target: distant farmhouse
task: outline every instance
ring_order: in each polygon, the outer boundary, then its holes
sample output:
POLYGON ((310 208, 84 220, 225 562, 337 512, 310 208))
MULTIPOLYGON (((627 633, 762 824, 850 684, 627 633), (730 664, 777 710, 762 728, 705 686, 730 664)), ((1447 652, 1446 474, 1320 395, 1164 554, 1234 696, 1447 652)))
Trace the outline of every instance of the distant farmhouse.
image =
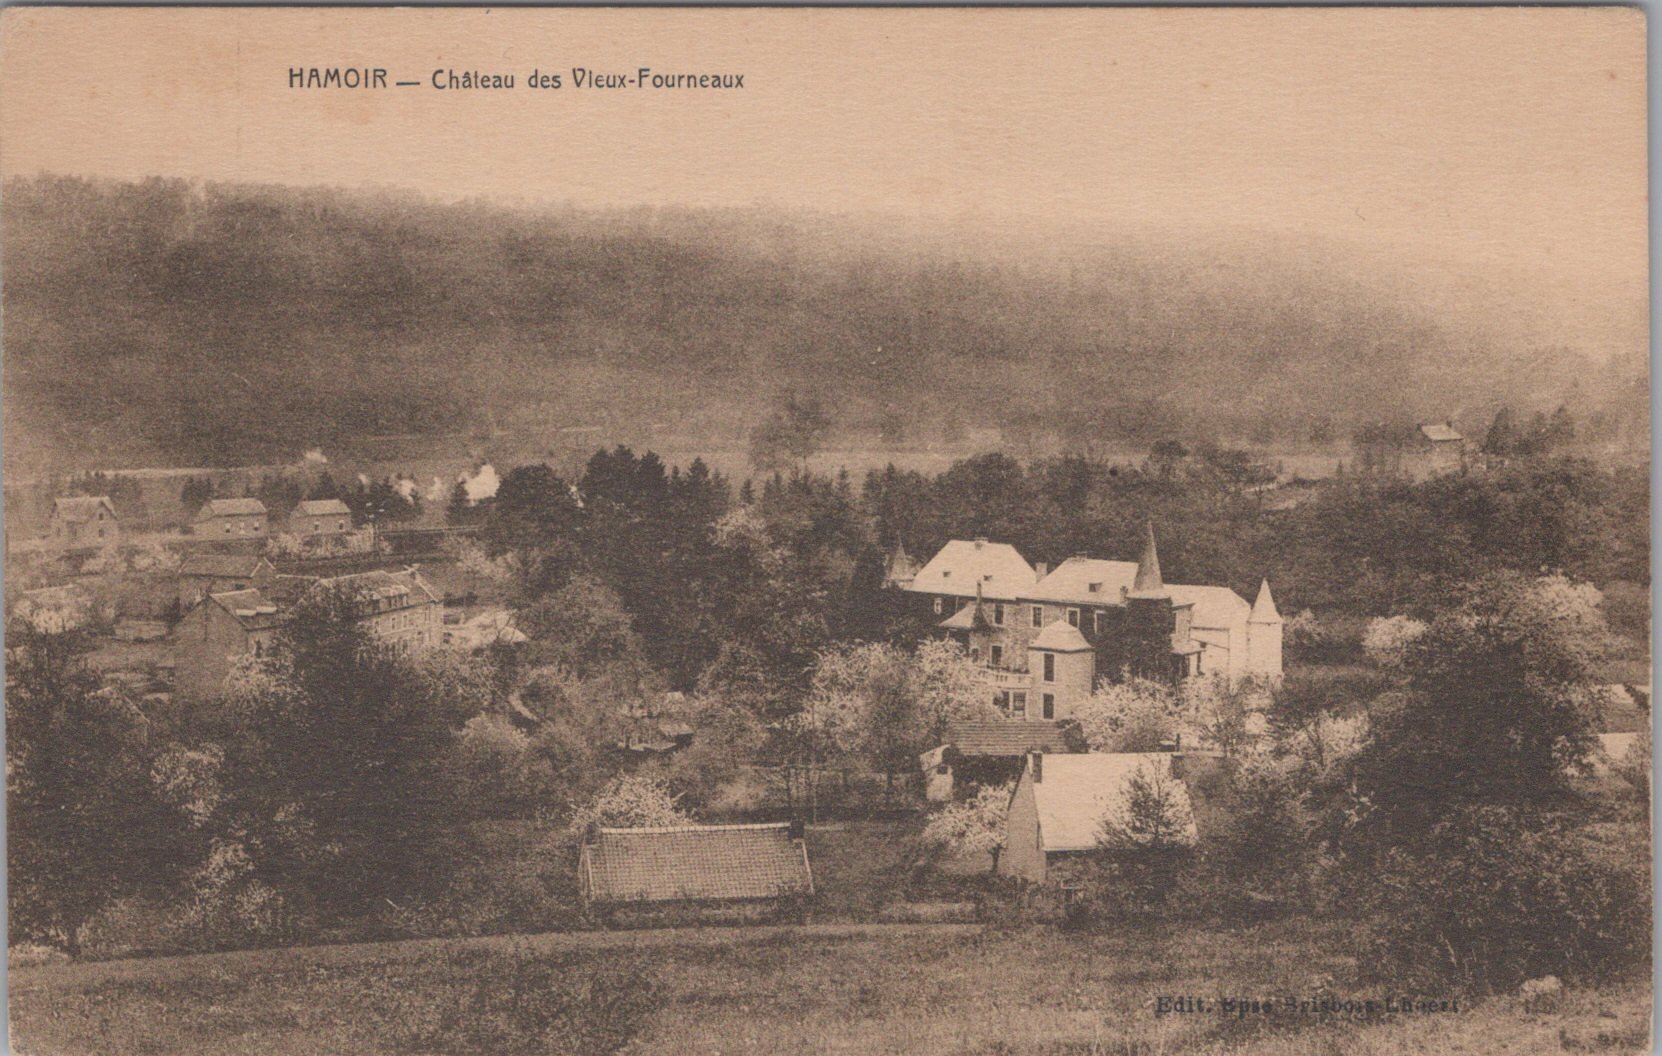
MULTIPOLYGON (((440 599, 413 568, 400 572, 377 571, 325 579, 285 576, 263 578, 264 587, 208 593, 197 598, 173 631, 176 688, 182 693, 201 699, 216 694, 235 663, 244 656, 262 657, 269 652, 278 631, 291 615, 293 602, 313 592, 331 589, 350 591, 357 607, 357 623, 402 656, 439 646, 443 633, 440 599)), ((181 575, 181 595, 186 592, 181 575)))
POLYGON ((801 823, 792 823, 634 828, 597 828, 585 835, 579 858, 579 877, 584 905, 591 908, 680 903, 737 903, 774 901, 792 896, 813 894, 813 881, 801 823))
POLYGON ((1227 587, 1166 584, 1162 578, 1152 527, 1140 561, 1133 563, 1074 557, 1050 571, 1032 566, 1011 546, 982 539, 949 541, 928 563, 907 577, 909 559, 899 550, 889 563, 889 585, 915 595, 938 620, 938 631, 961 641, 982 666, 995 703, 1012 719, 1058 720, 1072 718, 1077 705, 1092 693, 1098 677, 1117 677, 1120 673, 1166 681, 1216 674, 1233 683, 1249 677, 1277 680, 1282 674, 1282 621, 1266 580, 1251 605, 1227 587))
POLYGON ((269 530, 267 509, 259 499, 249 498, 212 499, 204 504, 193 522, 193 531, 199 536, 211 539, 233 539, 264 538, 269 530))
POLYGON ((350 532, 352 527, 350 511, 344 502, 337 498, 301 501, 289 515, 289 531, 306 539, 343 535, 350 532))
POLYGON ((1189 818, 1187 831, 1179 834, 1179 841, 1193 844, 1197 840, 1187 788, 1174 771, 1174 756, 1165 753, 1048 755, 1033 753, 1013 793, 1007 816, 1004 848, 998 860, 999 873, 1036 883, 1065 882, 1072 861, 1100 851, 1105 823, 1124 820, 1133 778, 1138 774, 1167 782, 1173 805, 1189 818))
POLYGON ((53 545, 67 550, 105 547, 120 543, 120 532, 118 518, 113 504, 107 496, 73 496, 55 498, 49 518, 48 539, 53 545))
POLYGON ((1466 441, 1464 436, 1454 428, 1452 422, 1421 424, 1418 430, 1418 440, 1405 458, 1405 471, 1414 479, 1423 479, 1460 472, 1466 466, 1466 441))

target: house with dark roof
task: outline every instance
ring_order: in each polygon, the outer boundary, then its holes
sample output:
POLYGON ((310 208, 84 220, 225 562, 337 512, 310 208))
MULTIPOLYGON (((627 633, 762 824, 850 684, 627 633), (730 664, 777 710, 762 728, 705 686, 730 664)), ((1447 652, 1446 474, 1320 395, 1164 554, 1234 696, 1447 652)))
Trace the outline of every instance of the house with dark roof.
POLYGON ((1177 815, 1186 817, 1186 826, 1174 836, 1179 842, 1193 844, 1198 837, 1187 787, 1176 772, 1174 755, 1166 753, 1048 755, 1034 752, 1029 758, 1012 796, 1006 820, 1006 838, 998 860, 999 873, 1039 884, 1066 878, 1069 862, 1100 852, 1106 824, 1127 821, 1129 795, 1137 775, 1164 788, 1177 815))
POLYGON ((577 864, 584 906, 601 908, 684 903, 737 903, 774 901, 813 894, 813 879, 801 822, 784 823, 634 828, 596 828, 585 834, 577 864))
POLYGON ((223 540, 263 538, 268 534, 268 513, 262 502, 255 497, 213 499, 203 504, 192 524, 193 533, 209 540, 223 540))
POLYGON ((1051 571, 1029 565, 1011 546, 983 541, 949 543, 901 590, 917 596, 937 614, 936 632, 958 640, 981 666, 994 703, 1013 719, 1065 720, 1093 692, 1099 677, 1118 678, 1123 673, 1165 681, 1216 674, 1234 683, 1247 678, 1277 680, 1282 673, 1282 622, 1266 579, 1252 605, 1226 586, 1167 584, 1162 573, 1152 526, 1136 563, 1074 556, 1051 571), (966 583, 967 597, 955 592, 966 583))
POLYGON ((1456 473, 1466 467, 1466 439, 1449 421, 1420 424, 1415 443, 1404 459, 1404 468, 1415 480, 1456 473))
POLYGON ((220 693, 227 673, 245 656, 261 657, 268 654, 287 615, 257 588, 207 594, 199 599, 174 626, 171 638, 175 669, 175 690, 194 699, 207 699, 220 693))
POLYGON ((69 496, 54 499, 48 523, 48 539, 53 545, 69 550, 106 547, 120 542, 119 523, 114 505, 107 496, 69 496))
POLYGON ((187 610, 206 595, 269 586, 276 575, 276 569, 269 560, 258 554, 200 553, 186 555, 177 574, 177 594, 181 613, 187 610))
POLYGON ((1073 753, 1087 750, 1084 737, 1076 723, 1057 721, 992 720, 988 721, 960 721, 947 723, 941 745, 920 755, 920 765, 926 776, 926 798, 932 802, 948 802, 961 787, 1003 783, 1018 777, 1030 752, 1073 753))

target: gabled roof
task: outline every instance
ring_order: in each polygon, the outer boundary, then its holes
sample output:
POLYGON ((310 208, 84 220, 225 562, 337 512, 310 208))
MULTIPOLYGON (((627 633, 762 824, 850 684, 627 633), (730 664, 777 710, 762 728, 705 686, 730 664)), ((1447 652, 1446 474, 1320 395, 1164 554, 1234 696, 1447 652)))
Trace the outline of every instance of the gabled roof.
POLYGON ((984 541, 951 540, 918 573, 905 589, 916 592, 968 596, 974 593, 979 582, 984 597, 1003 601, 1014 600, 1030 593, 1037 578, 1033 567, 1009 544, 984 541))
POLYGON ((1247 617, 1252 609, 1247 602, 1228 587, 1168 584, 1165 589, 1175 605, 1193 605, 1192 627, 1201 628, 1228 629, 1247 617))
POLYGON ((213 499, 206 502, 198 513, 197 521, 224 516, 263 516, 268 512, 260 500, 250 497, 234 498, 213 499))
POLYGON ((275 571, 269 561, 261 555, 250 555, 207 553, 194 553, 186 556, 182 563, 178 574, 182 576, 226 577, 251 577, 263 571, 275 571))
POLYGON ((248 630, 268 629, 282 623, 286 617, 275 603, 268 599, 257 588, 209 594, 200 604, 216 604, 235 618, 248 630))
POLYGON ((1106 605, 1122 605, 1125 592, 1131 591, 1139 567, 1135 562, 1112 561, 1074 556, 1063 562, 1041 580, 1029 591, 1023 593, 1021 598, 1060 603, 1106 605))
POLYGON ((407 598, 412 603, 439 603, 440 599, 412 568, 401 572, 391 572, 380 570, 317 580, 312 589, 340 589, 360 592, 371 597, 393 599, 407 598))
POLYGON ((1429 423, 1419 426, 1421 434, 1428 440, 1434 442, 1464 441, 1464 436, 1454 429, 1451 423, 1429 423))
POLYGON ((967 721, 948 723, 943 741, 964 756, 1017 757, 1033 751, 1064 753, 1072 750, 1062 722, 1053 721, 994 720, 990 721, 967 721))
POLYGON ((307 500, 298 503, 294 510, 294 515, 309 516, 349 515, 350 511, 344 502, 339 499, 329 499, 307 500))
MULTIPOLYGON (((1162 772, 1173 787, 1175 796, 1186 808, 1189 799, 1186 786, 1177 778, 1169 776, 1172 756, 1168 753, 1123 754, 1093 753, 1042 756, 1040 780, 1033 784, 1042 847, 1046 852, 1088 850, 1098 846, 1104 820, 1124 810, 1132 777, 1140 772, 1162 772)), ((1192 843, 1197 837, 1191 818, 1188 840, 1192 843)), ((1031 761, 1022 781, 1032 781, 1031 761)))
POLYGON ((789 823, 749 825, 693 826, 630 829, 600 828, 583 847, 580 879, 589 902, 660 902, 686 900, 710 901, 760 899, 812 893, 813 885, 804 842, 792 838, 789 823))
POLYGON ((95 520, 100 509, 107 510, 111 517, 115 517, 115 511, 112 501, 106 496, 68 496, 54 499, 52 517, 58 520, 75 523, 95 520))
POLYGON ((1091 646, 1078 629, 1064 620, 1057 620, 1047 625, 1031 640, 1030 648, 1054 652, 1074 652, 1091 650, 1091 646))

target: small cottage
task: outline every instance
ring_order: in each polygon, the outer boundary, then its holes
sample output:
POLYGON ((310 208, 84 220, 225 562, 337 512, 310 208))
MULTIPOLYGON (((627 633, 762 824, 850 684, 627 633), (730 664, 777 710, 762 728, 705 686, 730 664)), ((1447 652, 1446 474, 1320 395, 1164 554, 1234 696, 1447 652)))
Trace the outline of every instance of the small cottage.
POLYGON ((268 515, 265 506, 258 499, 247 497, 210 500, 203 505, 193 523, 193 530, 196 535, 215 540, 234 539, 263 538, 268 534, 268 515))
POLYGON ((344 535, 351 531, 352 525, 350 511, 344 502, 337 498, 301 501, 289 515, 289 530, 304 539, 310 539, 344 535))
POLYGON ((49 519, 48 538, 53 544, 66 549, 98 548, 117 544, 120 538, 118 520, 112 501, 106 496, 72 496, 55 498, 49 519))
POLYGON ((580 850, 579 876, 584 904, 593 907, 682 903, 734 903, 772 901, 814 892, 802 823, 794 823, 591 829, 580 850))
POLYGON ((920 763, 926 779, 926 796, 930 802, 944 802, 951 799, 957 787, 966 783, 976 785, 1000 784, 1019 777, 1029 753, 1070 753, 1086 751, 1084 738, 1076 723, 1059 721, 991 721, 954 721, 947 724, 942 745, 920 755, 920 763))
POLYGON ((1008 807, 1005 845, 998 862, 999 873, 1037 883, 1050 882, 1057 867, 1070 860, 1099 851, 1105 823, 1124 817, 1133 778, 1140 774, 1165 781, 1180 812, 1189 816, 1185 842, 1196 841, 1187 788, 1175 772, 1173 754, 1165 753, 1045 755, 1031 754, 1008 807))

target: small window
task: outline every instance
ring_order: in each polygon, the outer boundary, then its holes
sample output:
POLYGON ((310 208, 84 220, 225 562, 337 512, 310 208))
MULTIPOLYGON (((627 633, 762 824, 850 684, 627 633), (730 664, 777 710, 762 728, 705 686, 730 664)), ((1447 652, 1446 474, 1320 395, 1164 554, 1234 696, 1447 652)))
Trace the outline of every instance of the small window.
POLYGON ((1088 583, 1088 592, 1095 594, 1102 592, 1103 582, 1098 581, 1088 583))
POLYGON ((1094 633, 1100 634, 1102 630, 1102 621, 1103 613, 1099 610, 1095 610, 1092 615, 1092 624, 1094 633))
POLYGON ((1055 653, 1044 652, 1043 654, 1043 681, 1048 682, 1055 682, 1055 653))
POLYGON ((1043 617, 1044 611, 1042 606, 1034 605, 1031 609, 1031 625, 1035 628, 1041 628, 1043 625, 1043 617))
POLYGON ((1025 719, 1027 708, 1027 693, 1023 691, 1016 691, 1011 694, 1010 701, 1010 713, 1013 718, 1025 719))
POLYGON ((995 603, 993 607, 993 623, 997 626, 1004 626, 1005 606, 1001 603, 995 603))
POLYGON ((951 575, 951 570, 942 570, 942 579, 949 579, 951 575))
POLYGON ((1010 707, 1010 694, 1005 691, 1000 691, 995 694, 994 703, 1000 710, 1007 713, 1010 707))
POLYGON ((943 613, 944 599, 938 596, 934 598, 933 605, 933 610, 936 615, 940 615, 943 613))
POLYGON ((224 530, 225 534, 232 534, 233 530, 233 525, 230 523, 225 523, 224 530))
POLYGON ((1054 719, 1055 715, 1055 699, 1053 694, 1045 693, 1042 697, 1042 717, 1047 720, 1054 719))
POLYGON ((970 653, 970 657, 972 661, 979 662, 981 654, 979 648, 971 648, 970 653))
POLYGON ((337 527, 338 531, 346 531, 346 521, 337 521, 337 527))
POLYGON ((1080 610, 1076 608, 1069 608, 1067 611, 1067 620, 1071 626, 1078 628, 1080 624, 1080 610))
POLYGON ((990 645, 990 662, 993 667, 1001 667, 1003 659, 1003 650, 1001 645, 990 645))

